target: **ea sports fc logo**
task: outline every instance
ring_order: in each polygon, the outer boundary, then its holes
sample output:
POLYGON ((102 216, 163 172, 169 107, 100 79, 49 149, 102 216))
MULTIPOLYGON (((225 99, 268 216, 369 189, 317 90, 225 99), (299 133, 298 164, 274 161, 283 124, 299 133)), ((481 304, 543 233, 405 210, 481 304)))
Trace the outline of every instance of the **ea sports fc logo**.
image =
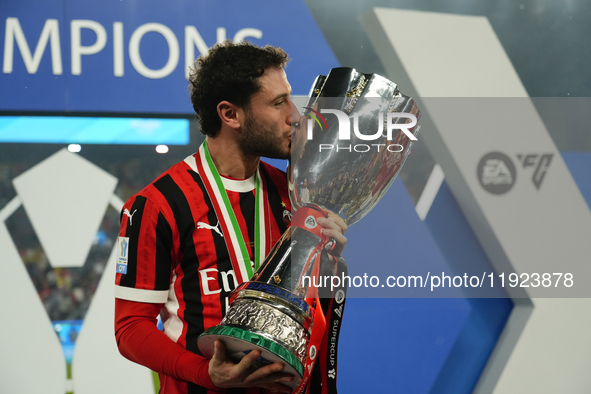
POLYGON ((477 176, 480 183, 483 188, 490 193, 499 195, 507 192, 514 186, 516 179, 516 169, 511 159, 505 154, 498 152, 490 152, 483 157, 479 162, 477 168, 477 176))

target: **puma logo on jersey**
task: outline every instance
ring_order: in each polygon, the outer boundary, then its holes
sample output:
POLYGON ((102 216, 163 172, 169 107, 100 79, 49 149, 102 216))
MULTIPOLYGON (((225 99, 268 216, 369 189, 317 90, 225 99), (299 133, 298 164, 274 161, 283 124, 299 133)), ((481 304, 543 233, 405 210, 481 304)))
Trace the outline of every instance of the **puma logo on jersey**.
POLYGON ((212 230, 219 234, 222 238, 223 236, 223 235, 220 229, 218 229, 218 226, 220 226, 219 220, 216 226, 212 226, 206 223, 202 222, 198 222, 197 225, 197 229, 205 229, 212 230))
POLYGON ((137 209, 134 210, 133 213, 130 213, 129 209, 125 208, 123 213, 129 217, 129 221, 130 227, 132 224, 132 219, 133 215, 137 212, 137 209))

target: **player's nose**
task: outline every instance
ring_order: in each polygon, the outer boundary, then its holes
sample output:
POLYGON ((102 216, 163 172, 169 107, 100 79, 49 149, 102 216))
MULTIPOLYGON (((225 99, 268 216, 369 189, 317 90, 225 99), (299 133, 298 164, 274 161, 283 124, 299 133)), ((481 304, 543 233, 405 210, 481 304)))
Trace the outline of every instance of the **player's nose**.
POLYGON ((299 112, 297 108, 292 101, 290 101, 291 113, 290 112, 289 124, 292 126, 299 126, 300 113, 299 112))

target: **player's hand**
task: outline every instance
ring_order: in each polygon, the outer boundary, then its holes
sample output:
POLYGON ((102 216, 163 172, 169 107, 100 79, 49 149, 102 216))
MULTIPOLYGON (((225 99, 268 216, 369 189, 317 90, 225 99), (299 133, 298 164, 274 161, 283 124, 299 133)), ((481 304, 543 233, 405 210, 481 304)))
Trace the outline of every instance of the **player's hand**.
POLYGON ((330 254, 338 258, 342 256, 342 253, 347 243, 347 239, 344 235, 348 227, 341 217, 331 212, 329 212, 328 218, 321 217, 316 220, 318 224, 323 227, 322 234, 326 236, 334 239, 336 244, 330 254))
POLYGON ((226 355, 225 347, 221 341, 217 340, 214 343, 214 354, 209 363, 209 375, 214 385, 219 388, 235 388, 258 387, 282 393, 291 393, 292 389, 280 383, 293 381, 294 377, 286 373, 281 373, 284 367, 279 363, 275 363, 255 369, 254 366, 255 361, 260 355, 259 350, 254 350, 243 357, 239 363, 236 363, 226 355))

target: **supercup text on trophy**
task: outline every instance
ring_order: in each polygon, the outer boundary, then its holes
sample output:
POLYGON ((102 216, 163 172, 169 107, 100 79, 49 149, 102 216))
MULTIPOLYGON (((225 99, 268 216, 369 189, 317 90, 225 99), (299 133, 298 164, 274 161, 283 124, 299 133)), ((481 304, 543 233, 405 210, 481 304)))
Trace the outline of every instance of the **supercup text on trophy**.
MULTIPOLYGON (((355 113, 353 116, 353 131, 355 135, 359 140, 368 141, 374 141, 386 137, 389 142, 399 134, 394 134, 394 130, 398 130, 402 132, 412 141, 416 141, 417 137, 413 135, 411 129, 416 126, 417 122, 416 115, 409 113, 387 113, 386 123, 384 120, 384 114, 380 112, 378 115, 378 130, 373 134, 362 134, 359 127, 359 114, 355 113), (410 122, 400 122, 400 119, 410 119, 410 122), (384 125, 386 134, 384 136, 384 125)), ((319 152, 326 150, 347 151, 353 151, 361 153, 370 151, 375 148, 379 152, 384 146, 387 151, 394 153, 403 152, 404 146, 400 144, 381 144, 351 144, 347 145, 319 144, 319 152)), ((328 109, 322 108, 319 113, 335 114, 338 121, 338 137, 339 141, 351 141, 351 129, 350 118, 345 112, 335 109, 328 109)), ((313 140, 313 119, 309 118, 307 126, 307 140, 313 140)))

